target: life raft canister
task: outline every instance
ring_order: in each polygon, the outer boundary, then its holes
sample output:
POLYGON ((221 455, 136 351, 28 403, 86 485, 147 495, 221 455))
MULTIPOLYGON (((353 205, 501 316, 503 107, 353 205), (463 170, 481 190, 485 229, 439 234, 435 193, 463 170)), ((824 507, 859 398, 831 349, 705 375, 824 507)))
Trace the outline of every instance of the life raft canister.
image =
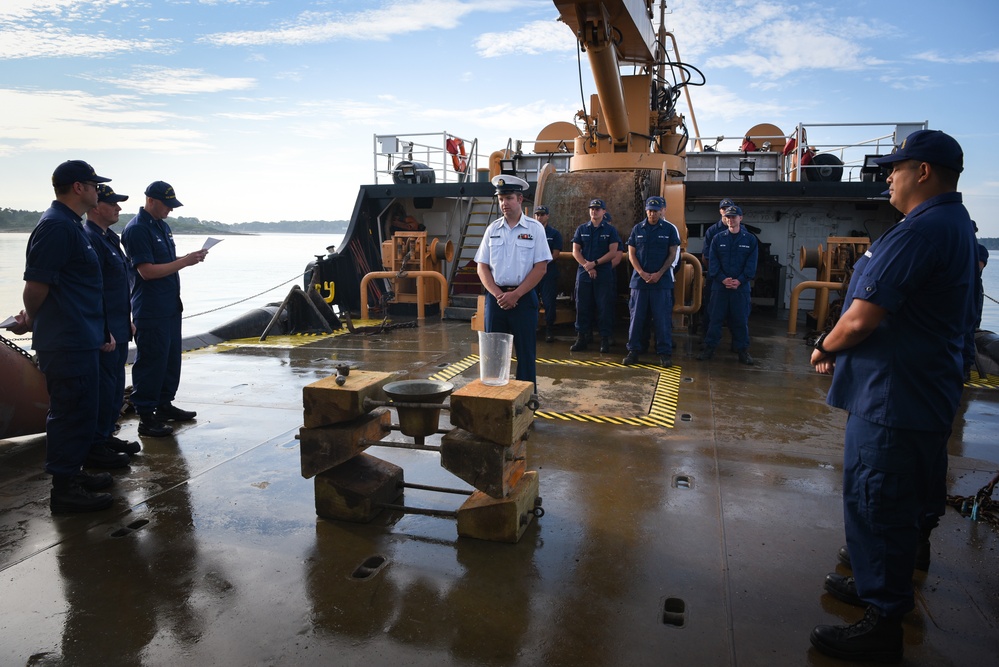
POLYGON ((465 148, 462 138, 448 138, 446 142, 447 153, 451 155, 452 159, 452 164, 455 171, 459 173, 464 173, 467 168, 467 164, 465 148))

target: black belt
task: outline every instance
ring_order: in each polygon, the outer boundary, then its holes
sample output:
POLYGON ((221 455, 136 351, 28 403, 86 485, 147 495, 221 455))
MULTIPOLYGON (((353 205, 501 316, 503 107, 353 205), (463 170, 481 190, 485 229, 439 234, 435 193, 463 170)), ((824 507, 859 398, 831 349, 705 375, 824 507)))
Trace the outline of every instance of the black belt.
POLYGON ((504 292, 511 292, 516 290, 518 286, 497 286, 504 292))

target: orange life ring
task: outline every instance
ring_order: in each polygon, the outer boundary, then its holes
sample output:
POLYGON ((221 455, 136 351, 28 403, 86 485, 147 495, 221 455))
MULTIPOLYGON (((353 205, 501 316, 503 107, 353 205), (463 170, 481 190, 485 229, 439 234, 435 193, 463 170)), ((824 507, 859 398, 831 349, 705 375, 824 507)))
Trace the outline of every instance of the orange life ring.
POLYGON ((448 138, 446 142, 447 153, 452 156, 452 164, 455 171, 459 173, 464 173, 467 168, 467 164, 465 148, 462 138, 448 138))

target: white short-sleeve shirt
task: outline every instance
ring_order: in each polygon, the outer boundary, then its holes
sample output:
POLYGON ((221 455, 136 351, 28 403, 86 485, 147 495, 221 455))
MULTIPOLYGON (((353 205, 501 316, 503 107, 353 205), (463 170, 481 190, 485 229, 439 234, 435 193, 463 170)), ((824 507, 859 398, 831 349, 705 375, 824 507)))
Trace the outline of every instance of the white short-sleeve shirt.
POLYGON ((552 257, 548 244, 544 226, 535 219, 522 215, 517 224, 511 227, 502 216, 488 226, 475 256, 475 261, 489 266, 496 284, 501 287, 515 287, 524 281, 528 274, 538 262, 551 261, 552 257))

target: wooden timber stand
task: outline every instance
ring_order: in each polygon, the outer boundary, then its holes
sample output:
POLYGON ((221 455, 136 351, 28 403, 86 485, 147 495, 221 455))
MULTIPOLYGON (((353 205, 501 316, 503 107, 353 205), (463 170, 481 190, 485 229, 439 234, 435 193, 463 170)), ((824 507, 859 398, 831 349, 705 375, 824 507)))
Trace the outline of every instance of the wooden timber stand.
MULTIPOLYGON (((383 440, 391 431, 400 429, 391 423, 390 407, 395 405, 385 400, 387 384, 395 378, 395 374, 356 370, 340 372, 311 384, 303 389, 304 425, 300 431, 302 477, 315 479, 316 514, 325 519, 368 523, 384 509, 456 519, 458 536, 516 544, 534 517, 542 515, 538 473, 527 469, 527 438, 536 407, 532 382, 511 381, 504 386, 487 386, 476 379, 450 395, 450 405, 430 405, 425 408, 450 410, 452 429, 442 435, 440 446, 412 444, 383 440), (386 446, 438 451, 442 467, 475 488, 472 492, 406 483, 403 468, 365 453, 369 446, 386 446), (399 504, 405 488, 452 492, 469 496, 457 510, 424 509, 399 504)), ((421 406, 398 402, 397 409, 421 406)))

